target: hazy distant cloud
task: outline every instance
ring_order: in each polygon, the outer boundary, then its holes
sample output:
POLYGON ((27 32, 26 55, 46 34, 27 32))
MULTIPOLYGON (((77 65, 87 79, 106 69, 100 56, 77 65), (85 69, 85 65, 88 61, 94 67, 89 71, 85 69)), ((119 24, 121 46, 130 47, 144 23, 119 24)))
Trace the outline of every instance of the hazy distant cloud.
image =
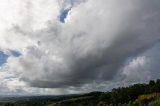
MULTIPOLYGON (((40 88, 53 88, 52 91, 58 91, 62 93, 84 92, 94 90, 105 90, 118 85, 121 86, 137 82, 144 82, 147 80, 152 79, 157 70, 159 66, 154 66, 160 61, 156 57, 160 55, 154 54, 160 49, 156 46, 159 42, 160 38, 159 24, 160 18, 160 5, 159 7, 160 2, 157 0, 149 1, 151 0, 103 0, 99 1, 87 0, 80 0, 76 1, 72 0, 59 0, 61 1, 53 0, 48 0, 45 4, 43 0, 29 1, 23 1, 24 5, 24 12, 22 15, 22 20, 15 22, 8 22, 12 25, 6 27, 8 31, 3 31, 4 35, 0 35, 3 41, 0 44, 2 49, 8 49, 13 48, 21 54, 19 57, 10 56, 4 68, 7 72, 12 73, 18 81, 24 84, 21 88, 31 86, 32 90, 40 88), (66 9, 70 9, 66 17, 63 17, 66 23, 61 23, 58 18, 66 9), (158 67, 153 70, 151 70, 153 66, 158 67), (110 87, 106 86, 110 84, 110 87), (11 34, 13 38, 10 37, 11 34)), ((19 0, 16 2, 22 4, 19 0)), ((19 11, 21 7, 16 10, 19 11)), ((18 11, 18 16, 20 16, 18 11)), ((51 89, 47 91, 50 92, 51 89)))

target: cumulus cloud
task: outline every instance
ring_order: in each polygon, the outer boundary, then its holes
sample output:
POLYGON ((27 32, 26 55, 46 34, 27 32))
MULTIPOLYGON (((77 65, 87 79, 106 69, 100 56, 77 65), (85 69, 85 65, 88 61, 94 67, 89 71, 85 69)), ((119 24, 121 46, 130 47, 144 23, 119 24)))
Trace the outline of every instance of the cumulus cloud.
MULTIPOLYGON (((146 81, 143 79, 152 79, 152 72, 151 68, 154 64, 148 61, 154 61, 156 65, 160 61, 155 61, 154 54, 158 48, 152 50, 158 43, 160 39, 159 30, 160 26, 159 21, 160 17, 159 13, 160 5, 159 7, 160 2, 157 0, 149 1, 151 0, 103 0, 99 1, 87 0, 76 0, 78 1, 70 0, 49 0, 46 2, 39 0, 33 1, 29 0, 23 1, 17 0, 15 3, 10 3, 15 9, 17 19, 6 19, 10 26, 3 27, 1 33, 0 38, 2 38, 2 42, 0 42, 0 46, 3 50, 12 49, 21 52, 19 57, 10 56, 8 59, 6 64, 3 68, 8 72, 13 74, 16 79, 26 84, 25 86, 29 86, 37 88, 53 88, 62 92, 77 92, 101 89, 103 90, 107 89, 107 83, 118 83, 116 79, 120 80, 120 85, 124 81, 128 84, 135 82, 146 81), (65 19, 65 23, 61 23, 58 18, 66 8, 69 10, 65 19), (153 58, 148 59, 149 54, 153 56, 153 58), (137 76, 137 74, 144 76, 144 77, 137 76), (148 52, 149 49, 152 53, 148 52), (17 6, 19 2, 20 6, 17 6), (147 75, 151 76, 146 77, 147 75)), ((7 7, 9 15, 13 16, 11 7, 7 7)))

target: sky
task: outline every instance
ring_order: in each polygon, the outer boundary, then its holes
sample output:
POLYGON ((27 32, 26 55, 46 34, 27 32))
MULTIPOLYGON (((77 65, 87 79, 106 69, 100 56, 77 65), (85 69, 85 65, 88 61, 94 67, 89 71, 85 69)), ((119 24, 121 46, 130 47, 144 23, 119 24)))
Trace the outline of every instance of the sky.
POLYGON ((85 93, 95 91, 106 91, 116 87, 126 86, 137 83, 143 83, 160 78, 160 34, 160 0, 0 0, 0 91, 0 95, 59 95, 66 94, 85 93))

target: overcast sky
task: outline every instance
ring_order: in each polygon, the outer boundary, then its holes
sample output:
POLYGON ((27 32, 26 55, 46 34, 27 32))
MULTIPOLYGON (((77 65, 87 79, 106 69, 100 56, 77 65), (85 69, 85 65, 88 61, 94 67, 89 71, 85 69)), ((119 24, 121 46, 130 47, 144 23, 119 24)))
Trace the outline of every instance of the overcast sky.
POLYGON ((143 83, 153 79, 160 78, 160 32, 160 0, 0 0, 0 91, 0 95, 23 95, 50 94, 57 95, 61 94, 82 93, 100 90, 101 91, 106 91, 118 86, 125 86, 136 83, 143 83))

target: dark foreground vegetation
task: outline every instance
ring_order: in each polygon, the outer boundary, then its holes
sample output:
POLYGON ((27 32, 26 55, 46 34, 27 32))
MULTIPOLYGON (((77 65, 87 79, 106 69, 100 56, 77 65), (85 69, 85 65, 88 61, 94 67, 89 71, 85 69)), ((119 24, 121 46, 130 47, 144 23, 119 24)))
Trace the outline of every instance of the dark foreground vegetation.
POLYGON ((160 80, 156 80, 158 81, 151 81, 147 84, 137 84, 127 87, 115 88, 111 90, 113 91, 107 92, 94 92, 86 94, 77 95, 59 96, 44 96, 30 97, 26 97, 19 99, 12 99, 8 101, 3 101, 1 100, 0 106, 160 106, 160 80))

